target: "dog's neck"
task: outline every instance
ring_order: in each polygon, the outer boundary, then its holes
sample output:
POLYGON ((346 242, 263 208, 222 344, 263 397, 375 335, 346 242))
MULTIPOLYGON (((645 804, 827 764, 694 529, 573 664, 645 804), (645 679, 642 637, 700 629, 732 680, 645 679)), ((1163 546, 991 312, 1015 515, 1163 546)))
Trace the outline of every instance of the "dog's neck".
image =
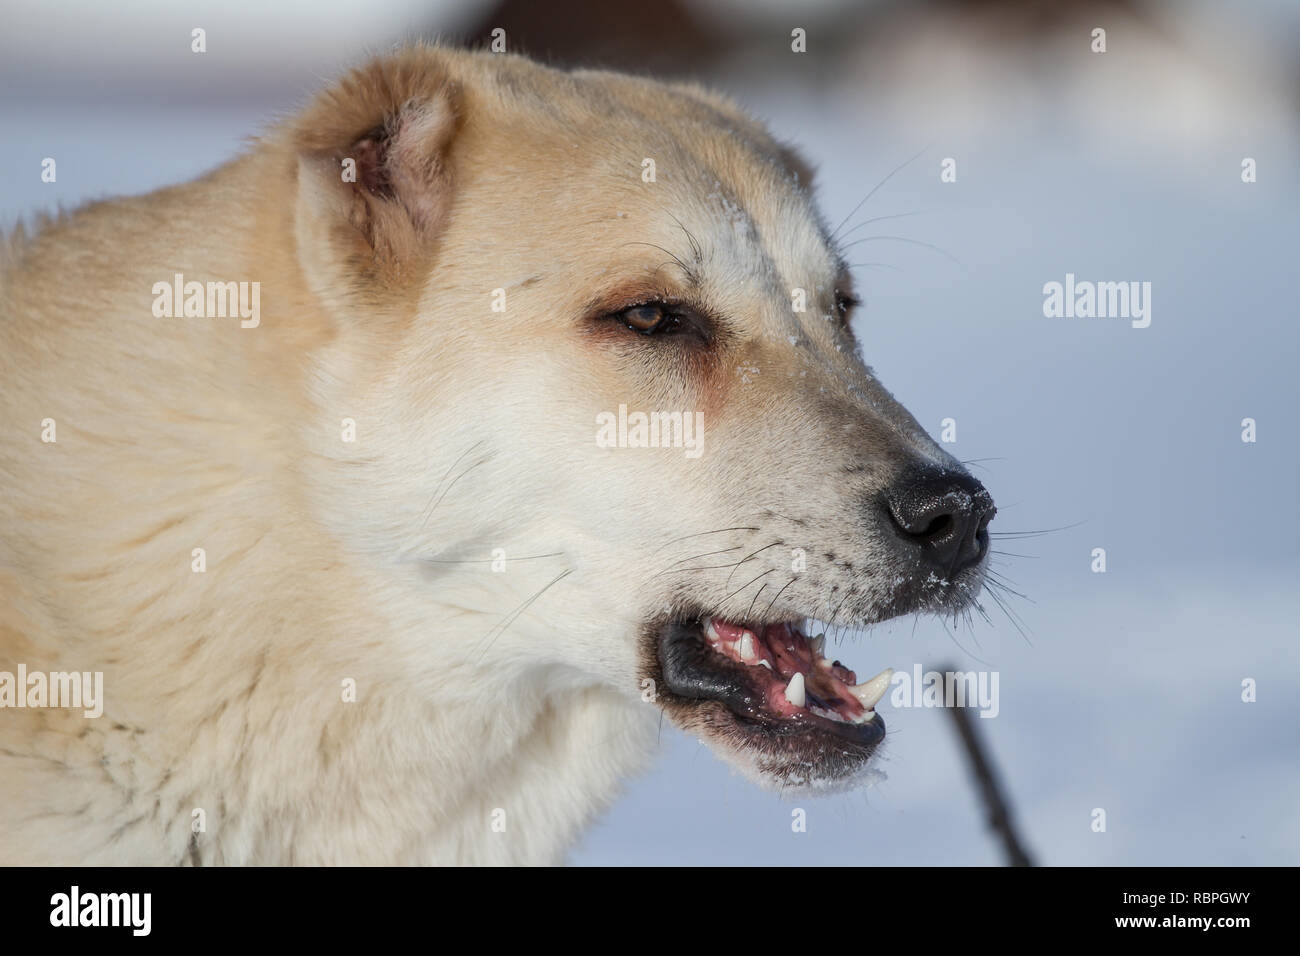
MULTIPOLYGON (((203 833, 175 832, 169 858, 201 864, 294 863, 554 863, 653 750, 654 710, 567 668, 504 664, 512 642, 546 639, 544 633, 500 631, 509 609, 495 614, 468 612, 430 600, 421 606, 361 570, 338 565, 324 536, 307 553, 317 555, 318 568, 301 568, 271 589, 281 594, 274 609, 240 601, 240 593, 257 593, 234 566, 206 582, 214 592, 190 611, 195 634, 221 636, 220 654, 184 653, 150 663, 186 694, 150 711, 142 703, 157 697, 119 685, 97 733, 119 722, 130 729, 110 751, 140 775, 154 775, 187 823, 194 809, 203 810, 203 833), (272 613, 278 620, 272 636, 255 641, 242 635, 269 631, 250 622, 272 613), (207 755, 201 766, 186 758, 195 750, 207 755)), ((284 529, 263 547, 290 547, 300 533, 284 529)))

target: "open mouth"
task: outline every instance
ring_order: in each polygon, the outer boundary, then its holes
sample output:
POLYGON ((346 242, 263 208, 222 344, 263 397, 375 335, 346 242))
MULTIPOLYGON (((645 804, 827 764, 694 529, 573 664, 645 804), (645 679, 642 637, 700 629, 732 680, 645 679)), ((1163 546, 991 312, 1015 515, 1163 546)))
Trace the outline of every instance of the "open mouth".
POLYGON ((874 709, 890 687, 892 668, 860 683, 855 673, 839 661, 826 656, 824 635, 808 636, 802 622, 746 623, 704 616, 693 619, 678 619, 662 625, 658 631, 658 657, 664 685, 677 705, 721 705, 730 731, 743 733, 745 743, 777 756, 815 761, 832 749, 835 755, 864 761, 884 738, 886 726, 874 709))

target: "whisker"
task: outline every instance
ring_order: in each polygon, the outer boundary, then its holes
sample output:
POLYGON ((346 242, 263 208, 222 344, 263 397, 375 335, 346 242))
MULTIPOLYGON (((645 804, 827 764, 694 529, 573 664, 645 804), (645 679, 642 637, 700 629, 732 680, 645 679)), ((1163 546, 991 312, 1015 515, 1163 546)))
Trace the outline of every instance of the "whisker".
POLYGON ((700 244, 693 235, 675 215, 668 213, 669 217, 675 222, 685 235, 691 250, 693 259, 698 263, 703 263, 703 251, 700 244))
POLYGON ((1009 585, 1015 583, 998 572, 988 569, 987 574, 986 583, 990 583, 1015 596, 1031 603, 1035 603, 1024 594, 1009 585))
POLYGON ((634 244, 645 245, 657 249, 667 255, 671 261, 681 268, 686 278, 690 281, 695 281, 698 275, 698 270, 685 262, 675 254, 669 250, 657 244, 645 241, 634 241, 624 242, 622 245, 629 245, 634 244))
POLYGON ((944 249, 930 242, 901 236, 889 235, 883 235, 859 238, 847 244, 842 248, 847 249, 857 244, 875 241, 896 241, 921 246, 937 253, 957 264, 961 264, 960 260, 944 249))
POLYGON ((716 570, 732 568, 744 562, 734 562, 729 564, 706 566, 700 566, 681 568, 670 568, 656 573, 653 577, 657 577, 669 573, 684 573, 709 570, 716 570))
POLYGON ((989 531, 990 537, 1009 538, 1031 537, 1064 531, 1079 527, 1086 523, 1086 521, 1080 521, 1070 525, 1053 528, 1030 531, 1002 532, 989 531))
POLYGON ((672 539, 660 546, 655 553, 674 543, 696 537, 727 532, 728 531, 756 531, 761 530, 757 527, 730 527, 691 534, 672 539))
MULTIPOLYGON (((498 559, 493 558, 479 559, 442 559, 421 557, 417 560, 427 563, 444 564, 467 564, 492 563, 498 559)), ((545 554, 514 557, 507 557, 503 559, 509 562, 532 560, 561 556, 565 552, 554 552, 545 554)))
POLYGON ((845 238, 864 226, 877 222, 913 216, 920 214, 917 212, 908 212, 904 213, 877 216, 867 219, 855 225, 845 232, 841 238, 845 238))
POLYGON ((538 599, 549 589, 572 572, 571 568, 558 573, 551 581, 523 603, 505 619, 489 631, 487 636, 489 639, 477 656, 476 660, 481 660, 491 646, 509 627, 521 615, 538 599))
POLYGON ((795 582, 796 578, 792 577, 783 588, 779 590, 770 603, 765 613, 765 617, 770 614, 772 609, 776 602, 784 591, 786 589, 795 582))
POLYGON ((847 596, 835 607, 830 619, 827 623, 827 632, 835 631, 833 638, 837 645, 841 643, 843 630, 842 625, 837 631, 835 622, 838 617, 840 612, 848 599, 847 596))
POLYGON ((475 462, 467 467, 448 483, 442 493, 433 504, 424 520, 426 526, 436 511, 441 502, 456 484, 467 474, 475 468, 490 461, 493 456, 490 454, 475 462))
POLYGON ((769 574, 774 573, 776 569, 770 569, 765 571, 737 590, 728 595, 721 603, 725 606, 725 603, 748 587, 752 584, 769 574))
POLYGON ((753 599, 751 600, 751 604, 747 610, 745 620, 752 620, 752 614, 753 608, 758 598, 768 585, 766 582, 755 594, 753 599))
POLYGON ((985 589, 995 603, 1020 634, 1027 643, 1032 644, 1026 631, 1027 625, 1022 626, 1023 621, 998 594, 993 582, 986 580, 985 589))
POLYGON ((830 239, 834 241, 840 230, 871 198, 899 172, 917 159, 927 151, 929 146, 916 154, 892 170, 864 197, 836 227, 831 234, 830 239))
MULTIPOLYGON (((719 554, 727 553, 739 549, 741 545, 737 545, 730 548, 695 555, 675 561, 662 571, 658 572, 658 574, 668 573, 676 565, 719 554)), ((679 569, 682 570, 700 570, 698 569, 679 569)))
POLYGON ((941 626, 956 648, 964 654, 987 667, 991 668, 993 665, 972 652, 963 647, 957 640, 955 635, 949 629, 946 621, 941 616, 939 619, 941 626))
MULTIPOLYGON (((748 562, 761 552, 780 545, 784 542, 777 541, 770 544, 753 552, 736 565, 737 569, 742 564, 748 562)), ((735 572, 734 568, 724 583, 724 586, 729 586, 731 580, 735 572)))
POLYGON ((430 502, 421 513, 421 526, 426 525, 436 501, 440 501, 438 493, 447 478, 462 460, 485 442, 485 440, 478 440, 453 461, 435 487, 431 495, 430 502))
POLYGON ((864 263, 849 263, 845 266, 850 269, 863 268, 869 268, 886 269, 901 273, 903 270, 897 266, 889 263, 866 262, 864 263))

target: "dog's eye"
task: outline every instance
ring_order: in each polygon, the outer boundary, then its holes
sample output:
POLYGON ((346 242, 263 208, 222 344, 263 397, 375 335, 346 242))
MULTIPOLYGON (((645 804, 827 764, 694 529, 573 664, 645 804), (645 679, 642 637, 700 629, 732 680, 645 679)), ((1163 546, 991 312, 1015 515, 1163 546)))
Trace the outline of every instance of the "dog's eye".
POLYGON ((836 317, 842 322, 846 322, 853 309, 860 305, 860 301, 856 296, 836 290, 835 293, 835 305, 836 317))
POLYGON ((669 310, 663 303, 647 303, 625 309, 616 314, 618 319, 633 330, 646 335, 669 331, 679 325, 681 316, 669 310))
POLYGON ((708 318, 687 304, 660 300, 650 300, 602 314, 599 318, 603 322, 615 322, 627 329, 649 338, 672 340, 683 344, 696 343, 706 346, 712 342, 712 327, 708 318))

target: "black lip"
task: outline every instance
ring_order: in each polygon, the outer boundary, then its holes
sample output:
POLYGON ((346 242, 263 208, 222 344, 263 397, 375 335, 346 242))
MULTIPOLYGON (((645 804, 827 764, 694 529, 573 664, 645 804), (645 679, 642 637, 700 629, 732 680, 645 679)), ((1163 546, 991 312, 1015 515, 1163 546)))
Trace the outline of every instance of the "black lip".
POLYGON ((794 718, 777 716, 766 711, 764 696, 747 675, 748 668, 717 654, 703 641, 701 619, 679 619, 664 621, 657 627, 655 635, 663 687, 675 697, 687 701, 710 701, 722 704, 735 718, 738 723, 770 738, 812 737, 830 735, 869 754, 885 737, 885 724, 879 713, 870 723, 850 724, 809 714, 794 718))

